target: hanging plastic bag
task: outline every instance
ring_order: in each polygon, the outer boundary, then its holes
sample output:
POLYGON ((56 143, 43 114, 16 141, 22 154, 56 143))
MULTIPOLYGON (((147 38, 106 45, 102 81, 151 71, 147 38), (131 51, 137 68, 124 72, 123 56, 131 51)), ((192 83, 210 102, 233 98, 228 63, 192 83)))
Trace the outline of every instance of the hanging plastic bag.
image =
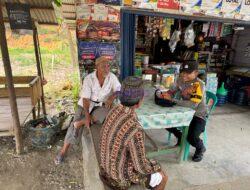
POLYGON ((184 38, 184 42, 185 44, 188 48, 193 46, 195 45, 194 43, 195 37, 195 33, 193 27, 193 22, 186 28, 184 38))
POLYGON ((179 30, 175 30, 170 39, 169 43, 170 51, 173 53, 175 51, 177 44, 180 40, 181 31, 179 30))

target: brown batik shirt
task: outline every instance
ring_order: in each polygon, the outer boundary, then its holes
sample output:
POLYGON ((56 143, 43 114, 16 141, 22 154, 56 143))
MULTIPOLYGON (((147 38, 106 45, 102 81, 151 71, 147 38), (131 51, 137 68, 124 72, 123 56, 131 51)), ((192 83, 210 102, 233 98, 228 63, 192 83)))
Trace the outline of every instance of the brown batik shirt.
POLYGON ((144 133, 142 128, 139 122, 135 111, 127 107, 121 105, 117 105, 111 110, 104 123, 101 130, 100 143, 100 163, 101 175, 106 176, 109 180, 114 186, 127 188, 133 183, 139 183, 144 184, 147 179, 148 175, 156 172, 160 170, 159 165, 154 161, 150 161, 146 158, 145 154, 144 139, 144 133))

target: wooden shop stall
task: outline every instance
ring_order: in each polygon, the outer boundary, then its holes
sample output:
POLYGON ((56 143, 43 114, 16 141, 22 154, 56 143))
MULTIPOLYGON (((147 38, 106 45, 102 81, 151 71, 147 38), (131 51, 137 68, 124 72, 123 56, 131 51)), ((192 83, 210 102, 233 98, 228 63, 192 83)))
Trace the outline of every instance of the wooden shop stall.
POLYGON ((40 51, 39 42, 36 24, 52 24, 57 25, 57 20, 55 15, 53 6, 51 1, 42 1, 44 2, 34 0, 30 1, 22 1, 22 3, 8 0, 0 3, 0 40, 3 63, 5 72, 5 76, 0 76, 0 136, 15 136, 16 146, 16 150, 19 155, 23 150, 22 133, 21 128, 28 116, 32 113, 34 119, 35 118, 40 115, 40 110, 42 107, 42 114, 46 114, 46 113, 42 81, 44 80, 40 51), (9 23, 13 32, 18 32, 29 31, 33 36, 34 46, 36 59, 37 75, 35 76, 13 76, 12 71, 5 30, 5 23, 9 23), (46 12, 46 14, 38 14, 41 12, 39 11, 46 12))

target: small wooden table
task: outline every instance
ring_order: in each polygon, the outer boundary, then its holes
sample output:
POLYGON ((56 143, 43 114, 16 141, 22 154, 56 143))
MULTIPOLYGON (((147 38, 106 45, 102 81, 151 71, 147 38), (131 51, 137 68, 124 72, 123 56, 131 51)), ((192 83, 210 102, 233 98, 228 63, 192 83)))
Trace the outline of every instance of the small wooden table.
MULTIPOLYGON (((9 102, 9 98, 0 98, 0 136, 14 136, 13 120, 12 119, 10 104, 9 102)), ((17 100, 17 104, 20 122, 21 125, 23 125, 25 121, 30 114, 33 108, 33 106, 29 97, 18 97, 17 100)))
POLYGON ((145 90, 145 97, 143 105, 136 111, 141 124, 144 130, 156 129, 179 128, 183 128, 183 133, 181 143, 181 145, 177 147, 173 147, 169 148, 170 147, 159 148, 156 144, 152 138, 147 135, 151 143, 156 150, 152 152, 148 152, 148 157, 152 157, 166 154, 171 153, 177 153, 179 161, 183 161, 185 148, 187 141, 186 142, 189 126, 191 121, 193 117, 195 112, 193 109, 184 107, 177 106, 171 107, 163 107, 159 106, 154 103, 154 88, 150 88, 145 90))
MULTIPOLYGON (((39 76, 20 76, 16 77, 16 75, 13 79, 15 90, 18 110, 20 122, 21 125, 23 125, 25 121, 31 113, 33 114, 33 118, 35 119, 37 114, 36 115, 36 110, 35 108, 37 104, 38 106, 38 116, 40 116, 40 102, 42 95, 42 90, 41 81, 39 76)), ((14 136, 13 120, 12 117, 10 105, 9 100, 9 96, 7 87, 6 82, 6 78, 0 76, 0 136, 14 136)))

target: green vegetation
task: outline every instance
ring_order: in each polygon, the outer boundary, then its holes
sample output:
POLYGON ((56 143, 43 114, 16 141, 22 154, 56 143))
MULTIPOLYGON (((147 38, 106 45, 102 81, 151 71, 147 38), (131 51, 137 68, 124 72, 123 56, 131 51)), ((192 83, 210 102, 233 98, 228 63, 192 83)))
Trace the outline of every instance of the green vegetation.
MULTIPOLYGON (((65 34, 56 27, 48 27, 40 26, 38 31, 39 35, 40 47, 43 69, 45 78, 49 82, 44 87, 45 94, 46 98, 46 102, 50 105, 53 105, 59 112, 63 109, 62 105, 56 104, 56 100, 61 99, 66 97, 76 102, 77 102, 80 85, 79 83, 78 68, 73 67, 71 62, 70 51, 67 39, 65 34)), ((13 75, 16 76, 33 75, 37 75, 36 66, 36 62, 35 51, 34 49, 32 35, 26 35, 22 36, 14 35, 10 35, 9 31, 7 31, 10 37, 8 39, 8 44, 9 52, 13 75)), ((0 77, 5 75, 3 67, 1 65, 1 59, 0 62, 0 77)), ((0 52, 0 60, 1 58, 1 54, 0 52)))

